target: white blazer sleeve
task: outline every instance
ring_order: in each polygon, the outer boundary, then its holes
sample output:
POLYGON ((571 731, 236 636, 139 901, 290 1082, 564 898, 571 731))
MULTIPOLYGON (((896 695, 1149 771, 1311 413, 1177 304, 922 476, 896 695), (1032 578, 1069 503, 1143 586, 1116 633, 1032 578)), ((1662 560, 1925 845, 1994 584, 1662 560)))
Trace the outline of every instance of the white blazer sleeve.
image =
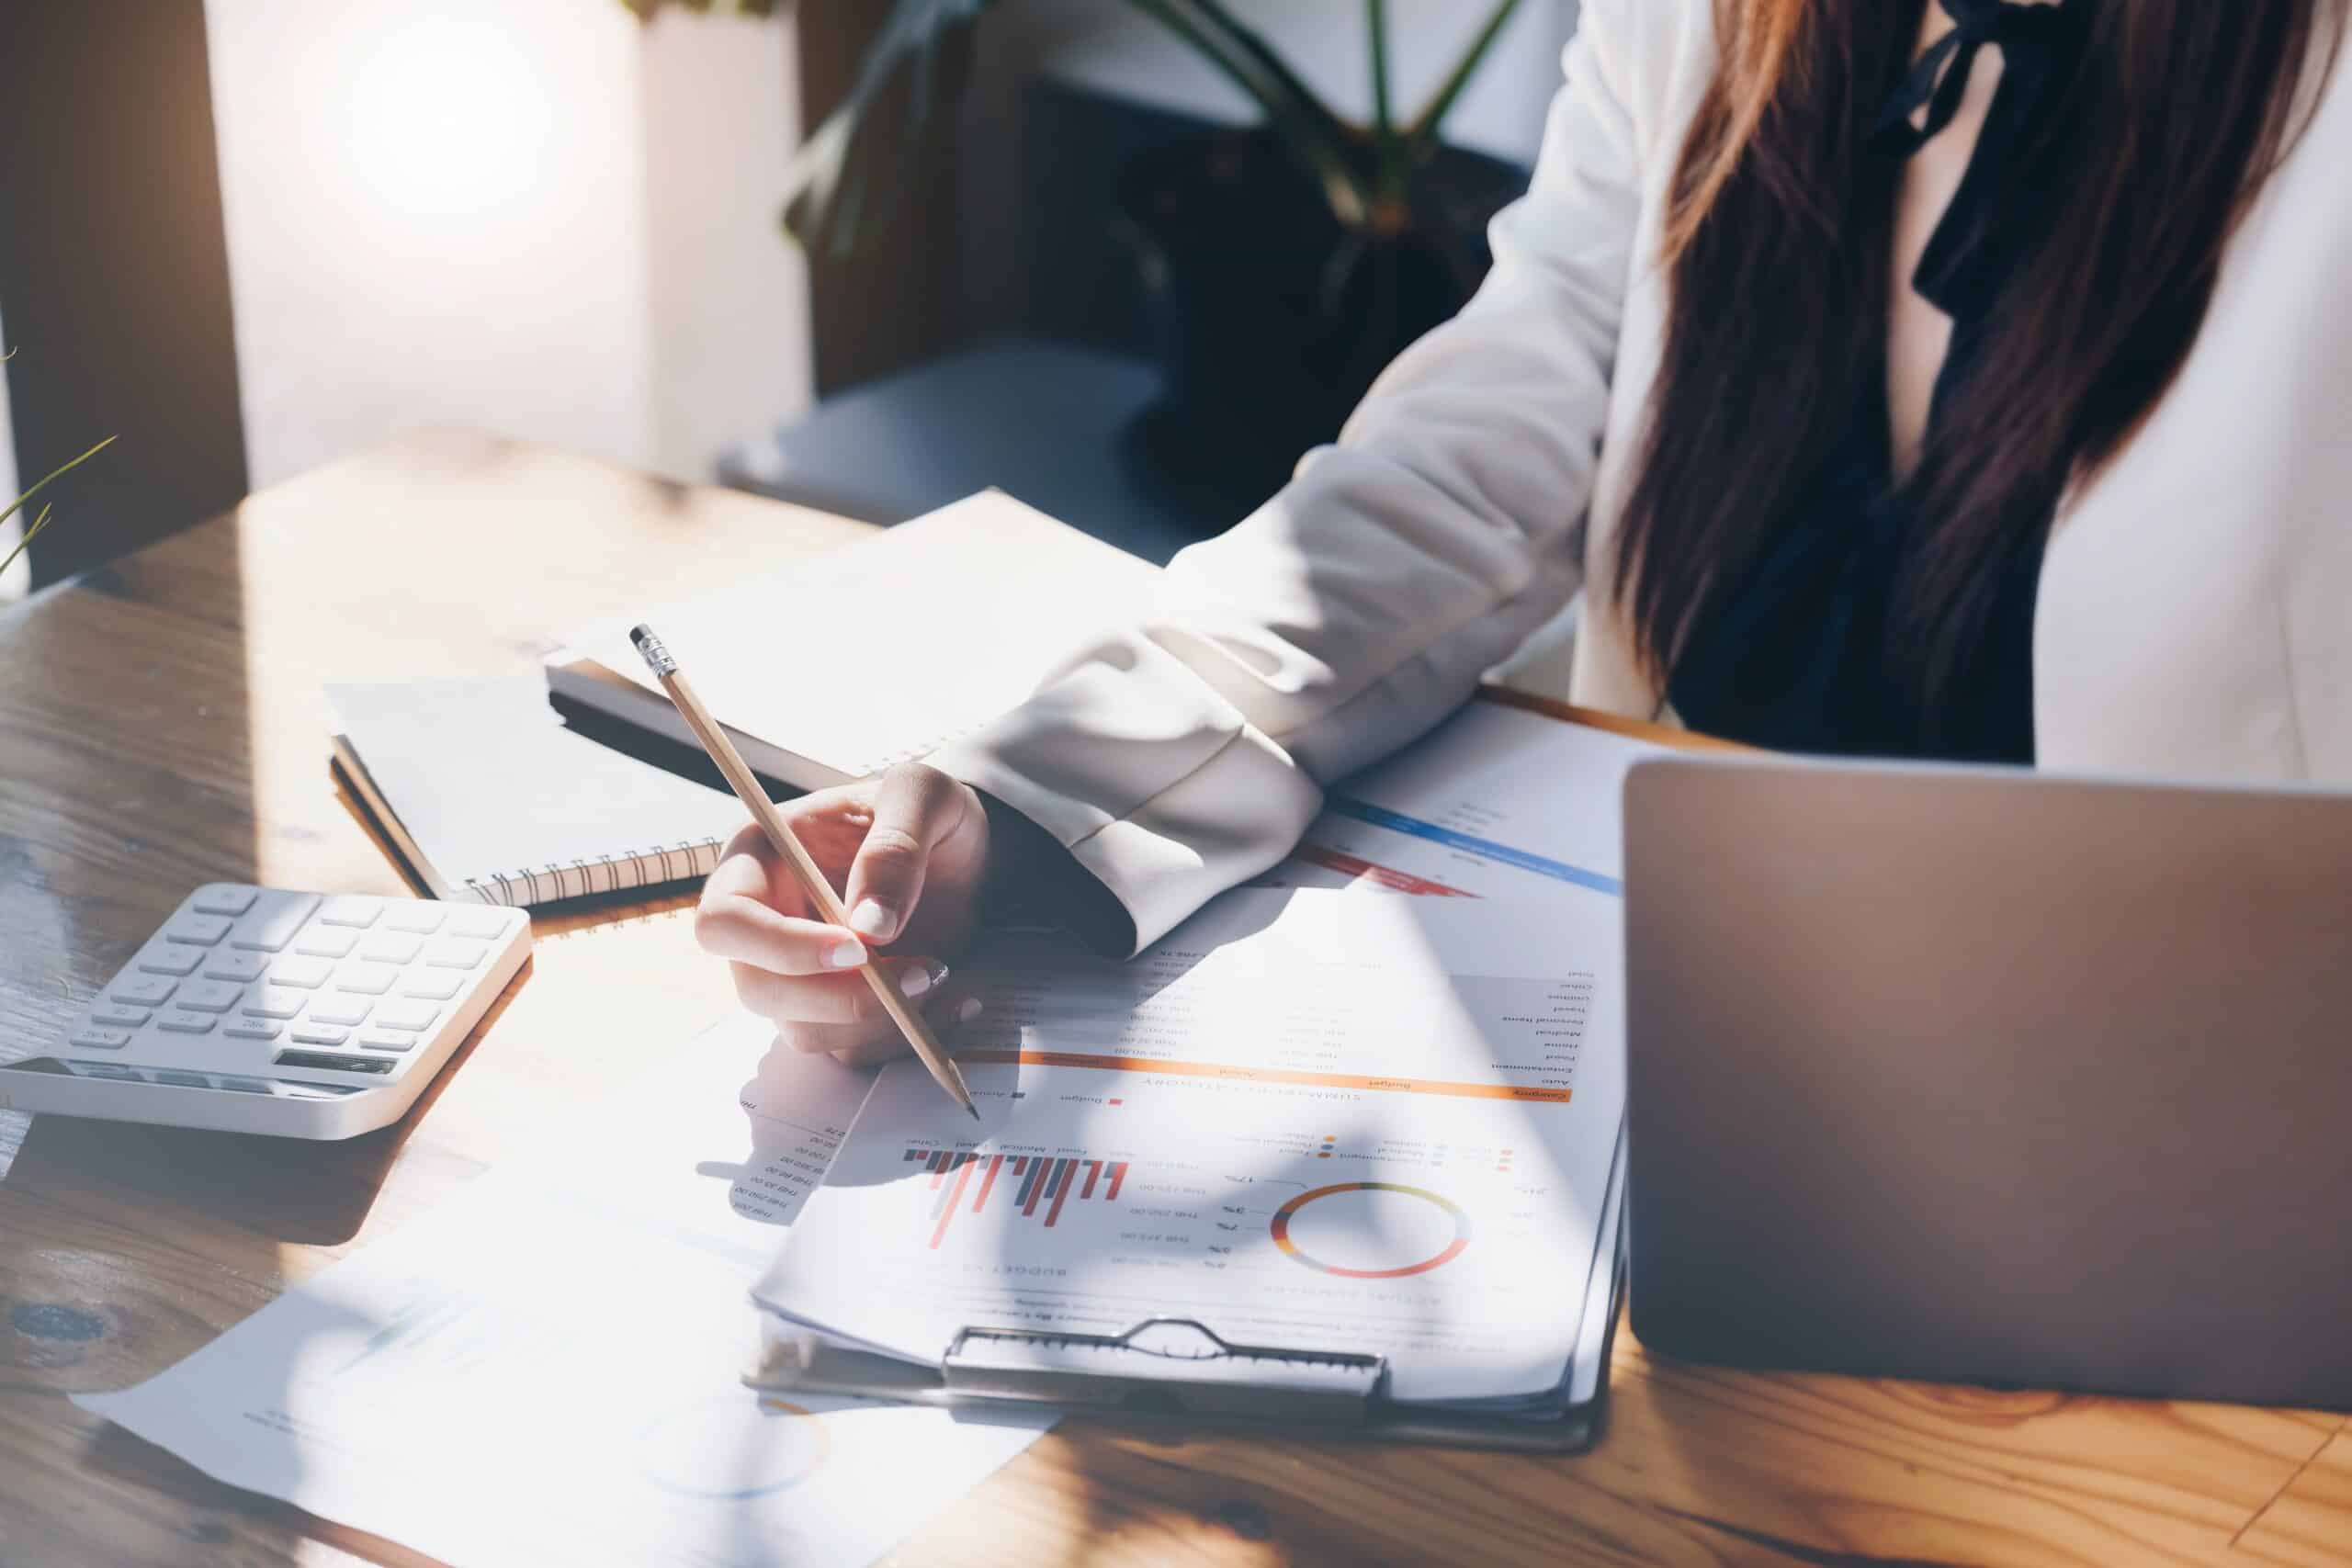
POLYGON ((1334 445, 1310 454, 1289 486, 1228 534, 1178 555, 1150 622, 1089 646, 1027 705, 931 761, 1045 828, 1109 889, 1133 920, 1133 932, 1087 934, 1112 946, 1148 944, 1215 894, 1257 874, 1286 855, 1320 807, 1321 786, 1419 735, 1467 697, 1477 679, 1574 594, 1638 212, 1639 158, 1623 77, 1633 0, 1586 0, 1529 193, 1492 223, 1492 274, 1462 313, 1404 353, 1378 380, 1334 445))

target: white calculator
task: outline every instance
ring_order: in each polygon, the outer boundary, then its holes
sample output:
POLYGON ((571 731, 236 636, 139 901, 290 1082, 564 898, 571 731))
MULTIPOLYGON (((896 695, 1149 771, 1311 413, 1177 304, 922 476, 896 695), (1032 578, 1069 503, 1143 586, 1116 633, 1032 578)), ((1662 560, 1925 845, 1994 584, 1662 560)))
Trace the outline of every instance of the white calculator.
POLYGON ((104 988, 51 1054, 0 1066, 0 1108, 316 1139, 346 1138, 392 1122, 411 1105, 524 964, 532 945, 528 917, 520 909, 210 884, 193 893, 104 988))

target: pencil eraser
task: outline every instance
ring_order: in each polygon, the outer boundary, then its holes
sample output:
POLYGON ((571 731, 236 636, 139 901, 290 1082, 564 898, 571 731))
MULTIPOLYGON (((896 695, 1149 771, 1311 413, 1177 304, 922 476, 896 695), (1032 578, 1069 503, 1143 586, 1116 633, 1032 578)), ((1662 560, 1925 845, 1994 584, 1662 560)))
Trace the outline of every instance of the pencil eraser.
POLYGON ((657 677, 667 677, 676 670, 676 663, 662 642, 646 624, 639 624, 629 634, 633 645, 657 677))

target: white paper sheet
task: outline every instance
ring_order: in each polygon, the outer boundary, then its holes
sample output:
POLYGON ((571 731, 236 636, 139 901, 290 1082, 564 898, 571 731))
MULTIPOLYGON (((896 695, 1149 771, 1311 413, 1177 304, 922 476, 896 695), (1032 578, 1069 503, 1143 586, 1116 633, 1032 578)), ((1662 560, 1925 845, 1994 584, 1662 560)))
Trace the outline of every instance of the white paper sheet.
POLYGON ((980 968, 987 1010, 956 1042, 983 1125, 976 1130, 917 1067, 887 1069, 758 1298, 786 1318, 900 1356, 933 1361, 966 1325, 1115 1335, 1155 1314, 1194 1317, 1233 1344, 1387 1355, 1390 1396, 1402 1402, 1487 1402, 1551 1397, 1570 1371, 1623 1110, 1618 901, 1581 889, 1541 908, 1489 901, 1359 897, 1328 891, 1243 890, 1222 897, 1136 961, 1121 964, 1041 942, 993 952, 980 968))
POLYGON ((1343 781, 1329 792, 1325 808, 1291 857, 1259 880, 1258 886, 1380 888, 1406 893, 1545 901, 1587 891, 1620 894, 1623 876, 1623 784, 1627 770, 1641 757, 1663 754, 1663 747, 1490 702, 1478 700, 1390 760, 1343 781))
MULTIPOLYGON (((1124 625, 1145 615, 1159 584, 1158 569, 1001 493, 989 491, 768 576, 730 581, 686 602, 655 607, 571 633, 567 645, 667 705, 627 633, 641 618, 658 630, 711 712, 729 728, 817 766, 775 770, 806 787, 861 776, 931 750, 1017 706, 1062 665, 1092 627, 1124 625), (798 648, 858 649, 853 678, 796 682, 777 680, 775 639, 781 626, 798 648), (921 636, 873 637, 877 617, 922 631, 921 636)), ((557 672, 550 685, 592 705, 614 711, 595 681, 571 682, 557 672)))
POLYGON ((458 1564, 842 1564, 869 1562, 1024 1448, 1047 1421, 959 1421, 938 1412, 838 1400, 760 1398, 739 1384, 757 1341, 746 1292, 831 1156, 869 1082, 830 1059, 767 1052, 768 1032, 745 1020, 701 1036, 611 1105, 502 1165, 431 1213, 324 1271, 159 1377, 124 1393, 77 1400, 217 1477, 458 1564))

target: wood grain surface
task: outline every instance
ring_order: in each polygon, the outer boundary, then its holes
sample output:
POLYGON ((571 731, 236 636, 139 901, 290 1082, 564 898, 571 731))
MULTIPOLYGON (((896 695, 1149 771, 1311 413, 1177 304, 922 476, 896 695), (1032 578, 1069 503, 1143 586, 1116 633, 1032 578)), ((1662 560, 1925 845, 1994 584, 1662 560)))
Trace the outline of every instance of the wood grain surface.
MULTIPOLYGON (((323 682, 520 672, 535 666, 553 632, 850 541, 861 525, 743 495, 668 485, 582 460, 467 435, 413 437, 256 496, 233 513, 0 615, 0 1040, 49 1041, 193 884, 212 879, 392 893, 404 885, 330 780, 323 682)), ((1729 1372, 1653 1360, 1628 1337, 1617 1345, 1608 1434, 1592 1453, 1563 1460, 1262 1439, 1157 1440, 1069 1422, 905 1545, 898 1561, 956 1565, 1681 1562, 2318 1562, 2352 1560, 2352 1434, 2340 1416, 1729 1372)), ((70 1405, 67 1393, 119 1387, 159 1371, 340 1255, 454 1195, 529 1128, 587 1104, 732 1007, 725 974, 693 951, 683 899, 541 916, 535 960, 453 1066, 400 1125, 340 1145, 42 1119, 0 1190, 0 1565, 421 1562, 407 1551, 222 1487, 70 1405)))

